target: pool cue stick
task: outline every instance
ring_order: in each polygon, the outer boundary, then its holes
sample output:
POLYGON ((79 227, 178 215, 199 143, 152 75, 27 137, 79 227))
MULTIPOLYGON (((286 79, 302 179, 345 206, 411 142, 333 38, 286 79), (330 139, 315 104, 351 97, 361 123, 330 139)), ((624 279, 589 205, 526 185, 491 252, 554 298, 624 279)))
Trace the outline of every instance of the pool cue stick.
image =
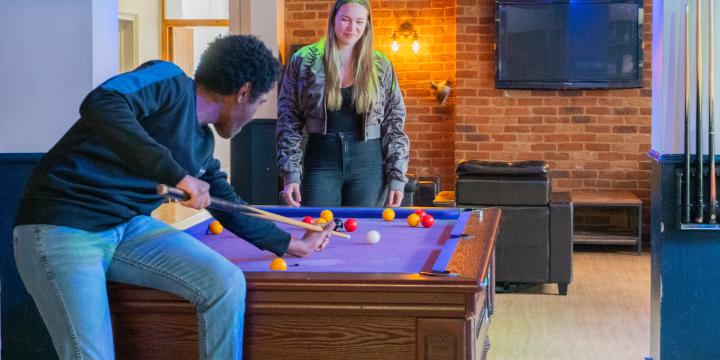
POLYGON ((701 0, 698 0, 696 4, 696 63, 697 83, 696 106, 696 144, 697 188, 697 199, 698 209, 696 213, 695 223, 704 223, 704 192, 703 179, 704 175, 703 164, 703 157, 704 153, 702 137, 703 136, 702 123, 702 108, 701 104, 702 78, 702 46, 701 11, 701 0))
MULTIPOLYGON (((260 215, 264 215, 267 220, 272 220, 276 218, 283 218, 292 221, 296 225, 302 227, 306 227, 307 223, 290 218, 285 217, 281 215, 277 214, 257 208, 249 206, 244 207, 249 208, 255 211, 260 215)), ((333 233, 338 236, 346 238, 351 238, 350 235, 334 231, 333 233)), ((255 214, 247 214, 252 216, 261 217, 255 214)), ((281 223, 283 221, 277 220, 281 223)), ((318 226, 317 224, 313 226, 318 226)))
POLYGON ((684 191, 684 203, 682 223, 691 223, 691 161, 689 116, 690 110, 690 45, 689 47, 690 39, 690 12, 689 4, 686 4, 685 19, 685 68, 685 101, 684 124, 684 167, 684 181, 683 185, 684 191))
MULTIPOLYGON (((189 199, 189 195, 185 191, 162 184, 158 184, 156 190, 158 195, 177 200, 184 201, 189 199)), ((248 214, 249 212, 253 212, 259 214, 257 211, 244 209, 239 207, 238 204, 222 199, 211 197, 211 205, 208 207, 226 212, 234 212, 238 210, 246 210, 242 213, 248 214)))
MULTIPOLYGON (((322 226, 310 224, 259 209, 246 205, 232 202, 214 197, 210 197, 211 201, 209 207, 218 210, 231 213, 239 210, 245 215, 281 223, 298 227, 313 231, 319 232, 323 231, 322 226)), ((157 189, 158 196, 159 195, 180 200, 188 200, 188 194, 182 190, 162 184, 158 184, 157 189)), ((333 235, 349 239, 350 235, 333 231, 333 235)))
MULTIPOLYGON (((264 214, 260 213, 244 213, 249 216, 282 223, 298 227, 317 232, 322 231, 322 228, 318 225, 309 224, 304 222, 289 218, 273 213, 268 212, 264 214), (317 230, 318 227, 321 230, 317 230)), ((350 235, 334 231, 333 230, 332 234, 339 237, 350 239, 351 237, 350 235)))
POLYGON ((715 168, 715 141, 714 106, 714 80, 713 73, 714 47, 712 39, 713 25, 713 1, 711 0, 709 5, 710 9, 709 16, 709 29, 708 33, 709 43, 709 62, 708 66, 709 82, 709 123, 708 127, 709 131, 709 140, 708 144, 709 148, 709 199, 708 203, 709 217, 708 223, 714 224, 717 222, 716 215, 717 198, 715 168))

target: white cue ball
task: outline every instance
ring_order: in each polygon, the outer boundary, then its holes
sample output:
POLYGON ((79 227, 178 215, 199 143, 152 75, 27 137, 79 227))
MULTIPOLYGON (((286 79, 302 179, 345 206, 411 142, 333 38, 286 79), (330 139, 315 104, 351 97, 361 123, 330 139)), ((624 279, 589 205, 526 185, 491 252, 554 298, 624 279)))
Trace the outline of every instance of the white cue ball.
POLYGON ((379 232, 375 230, 371 230, 370 232, 369 230, 366 236, 367 241, 371 244, 375 244, 380 241, 381 236, 379 232))

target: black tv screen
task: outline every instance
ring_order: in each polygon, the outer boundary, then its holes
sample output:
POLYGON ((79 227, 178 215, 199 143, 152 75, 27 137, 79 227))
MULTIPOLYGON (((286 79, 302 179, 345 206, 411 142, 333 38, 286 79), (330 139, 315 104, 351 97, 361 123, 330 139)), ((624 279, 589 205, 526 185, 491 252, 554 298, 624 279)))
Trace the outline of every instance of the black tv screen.
POLYGON ((643 0, 496 0, 496 88, 559 89, 637 88, 642 86, 642 46, 643 0))

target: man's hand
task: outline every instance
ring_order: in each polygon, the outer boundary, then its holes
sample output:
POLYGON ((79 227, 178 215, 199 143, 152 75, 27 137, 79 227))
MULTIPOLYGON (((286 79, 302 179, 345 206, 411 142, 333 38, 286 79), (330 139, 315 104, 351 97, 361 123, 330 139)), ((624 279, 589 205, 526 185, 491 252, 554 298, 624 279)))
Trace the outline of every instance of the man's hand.
POLYGON ((333 222, 321 225, 323 228, 323 232, 318 232, 310 230, 306 231, 303 238, 299 239, 292 237, 287 252, 287 254, 298 257, 305 257, 315 251, 320 251, 328 245, 330 237, 335 225, 333 222))
POLYGON ((301 202, 300 185, 297 183, 292 183, 285 185, 282 193, 285 201, 289 206, 298 207, 300 206, 301 202))
POLYGON ((189 195, 189 199, 180 203, 184 206, 200 210, 210 205, 210 195, 209 193, 210 185, 203 181, 189 175, 186 175, 175 187, 184 191, 189 195))
POLYGON ((388 194, 387 202, 386 206, 389 207, 399 207, 401 204, 404 196, 403 192, 395 190, 391 190, 388 194))

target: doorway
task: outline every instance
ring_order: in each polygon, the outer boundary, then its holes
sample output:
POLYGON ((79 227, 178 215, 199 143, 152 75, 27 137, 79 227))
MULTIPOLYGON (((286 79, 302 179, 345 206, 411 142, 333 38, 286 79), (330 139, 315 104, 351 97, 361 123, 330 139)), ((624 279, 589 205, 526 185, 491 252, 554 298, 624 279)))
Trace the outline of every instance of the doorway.
POLYGON ((133 70, 138 66, 138 23, 136 14, 119 13, 118 22, 119 65, 119 72, 121 73, 133 70))

